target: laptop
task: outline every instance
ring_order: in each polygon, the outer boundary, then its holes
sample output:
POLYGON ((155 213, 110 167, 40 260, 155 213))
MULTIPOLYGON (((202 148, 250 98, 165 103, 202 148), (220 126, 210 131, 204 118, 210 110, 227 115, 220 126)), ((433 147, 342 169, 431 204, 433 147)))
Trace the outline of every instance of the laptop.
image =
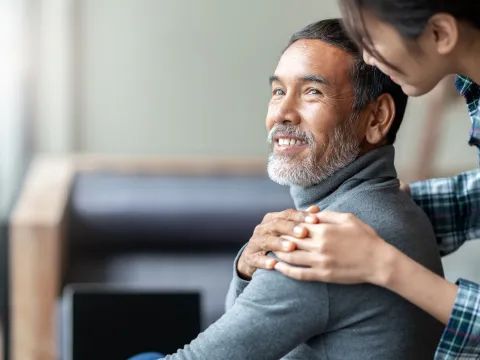
POLYGON ((73 284, 67 286, 64 291, 61 304, 61 332, 61 347, 60 351, 62 360, 75 360, 116 359, 123 360, 142 352, 158 352, 166 354, 173 353, 196 338, 201 329, 200 294, 195 292, 174 292, 154 290, 145 290, 103 285, 95 285, 73 284))

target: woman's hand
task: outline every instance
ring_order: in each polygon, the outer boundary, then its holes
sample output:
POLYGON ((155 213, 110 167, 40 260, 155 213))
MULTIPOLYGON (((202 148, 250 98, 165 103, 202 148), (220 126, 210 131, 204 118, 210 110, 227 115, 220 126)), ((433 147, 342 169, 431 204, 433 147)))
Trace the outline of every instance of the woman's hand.
POLYGON ((252 236, 241 255, 237 264, 237 270, 240 276, 245 279, 250 280, 253 274, 257 268, 268 269, 273 269, 277 261, 266 254, 272 251, 282 251, 286 252, 295 250, 295 243, 280 237, 283 235, 290 235, 293 239, 302 238, 308 235, 308 230, 304 227, 297 227, 302 223, 309 223, 313 224, 318 222, 318 218, 312 214, 319 213, 320 209, 316 206, 313 206, 305 211, 299 211, 291 209, 276 213, 270 213, 265 216, 261 224, 256 227, 252 236))
POLYGON ((449 318, 457 295, 458 287, 444 279, 410 258, 393 246, 387 243, 369 226, 351 214, 346 214, 324 211, 315 215, 320 220, 320 224, 301 224, 309 230, 309 238, 299 239, 288 236, 283 237, 296 244, 297 250, 290 253, 275 251, 276 256, 283 261, 276 264, 275 269, 288 276, 296 279, 348 284, 363 283, 371 283, 391 290, 430 314, 446 325, 449 318))
POLYGON ((275 264, 275 269, 292 278, 303 280, 312 280, 347 284, 368 282, 379 285, 383 283, 389 275, 387 266, 392 253, 395 249, 387 243, 369 226, 351 214, 324 211, 315 215, 319 220, 319 224, 302 224, 309 232, 308 238, 298 239, 288 236, 282 237, 295 243, 297 250, 292 252, 275 251, 276 256, 283 262, 275 264))

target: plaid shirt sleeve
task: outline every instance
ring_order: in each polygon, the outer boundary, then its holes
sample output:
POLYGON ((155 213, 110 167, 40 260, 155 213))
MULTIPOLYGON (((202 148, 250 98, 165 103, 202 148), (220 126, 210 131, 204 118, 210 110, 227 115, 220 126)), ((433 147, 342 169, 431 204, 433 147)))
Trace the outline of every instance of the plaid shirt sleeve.
POLYGON ((411 195, 413 199, 426 213, 433 225, 441 255, 446 255, 455 251, 468 240, 476 239, 480 238, 480 169, 472 170, 450 178, 434 179, 413 183, 411 185, 411 195))
MULTIPOLYGON (((474 170, 456 176, 452 178, 436 179, 411 184, 411 193, 414 200, 427 214, 434 227, 440 252, 443 256, 456 250, 466 241, 480 238, 480 170, 474 170)), ((436 352, 435 360, 461 360, 480 359, 480 285, 461 279, 457 281, 458 289, 456 300, 450 317, 436 352)), ((465 98, 472 122, 472 127, 469 144, 478 147, 480 156, 480 86, 468 78, 457 75, 456 88, 465 98)))
POLYGON ((466 360, 480 359, 480 285, 461 279, 457 283, 459 288, 453 310, 436 351, 435 360, 451 360, 455 359, 466 360))

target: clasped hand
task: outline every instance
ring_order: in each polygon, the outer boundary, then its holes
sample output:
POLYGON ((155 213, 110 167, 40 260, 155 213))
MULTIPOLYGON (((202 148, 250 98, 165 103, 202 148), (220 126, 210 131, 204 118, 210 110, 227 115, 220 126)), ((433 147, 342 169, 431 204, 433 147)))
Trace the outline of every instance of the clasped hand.
POLYGON ((289 209, 282 212, 267 214, 260 225, 255 228, 253 235, 240 257, 237 266, 238 273, 243 278, 249 280, 257 268, 276 270, 292 278, 300 280, 318 281, 349 284, 367 282, 380 285, 382 281, 382 264, 390 246, 369 226, 351 214, 323 211, 315 206, 303 211, 289 209), (268 256, 268 252, 274 252, 280 261, 268 256))

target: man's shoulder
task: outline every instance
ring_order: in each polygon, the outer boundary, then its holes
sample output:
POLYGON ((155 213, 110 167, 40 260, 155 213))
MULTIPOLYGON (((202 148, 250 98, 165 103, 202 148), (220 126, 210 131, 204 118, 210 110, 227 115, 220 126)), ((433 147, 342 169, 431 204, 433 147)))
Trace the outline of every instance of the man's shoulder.
MULTIPOLYGON (((301 281, 293 279, 273 270, 257 269, 253 275, 252 279, 244 291, 236 301, 245 302, 254 302, 266 307, 265 311, 277 314, 280 312, 286 312, 300 316, 306 316, 311 317, 312 321, 324 321, 329 307, 329 303, 328 288, 326 283, 315 281, 301 281), (316 300, 312 304, 312 299, 316 300)), ((276 258, 272 253, 268 255, 276 258)), ((264 316, 270 316, 265 312, 264 316)))
POLYGON ((391 224, 400 221, 397 217, 391 215, 410 216, 414 213, 421 213, 421 209, 400 189, 397 181, 389 181, 387 182, 355 187, 338 197, 324 209, 326 210, 351 213, 355 215, 372 226, 378 222, 387 222, 391 224))
POLYGON ((372 186, 359 187, 347 192, 342 196, 338 197, 335 201, 326 208, 326 210, 351 213, 374 228, 375 230, 380 231, 385 230, 393 233, 399 230, 402 232, 409 230, 417 231, 431 231, 433 237, 433 229, 427 217, 424 213, 413 201, 409 196, 399 189, 397 185, 391 183, 389 184, 376 184, 372 186), (407 222, 410 226, 404 226, 407 222))
POLYGON ((348 192, 343 196, 336 199, 326 210, 351 213, 369 225, 385 240, 398 248, 411 257, 437 272, 440 268, 440 262, 433 228, 427 216, 413 201, 410 197, 393 184, 387 186, 372 186, 348 192))

